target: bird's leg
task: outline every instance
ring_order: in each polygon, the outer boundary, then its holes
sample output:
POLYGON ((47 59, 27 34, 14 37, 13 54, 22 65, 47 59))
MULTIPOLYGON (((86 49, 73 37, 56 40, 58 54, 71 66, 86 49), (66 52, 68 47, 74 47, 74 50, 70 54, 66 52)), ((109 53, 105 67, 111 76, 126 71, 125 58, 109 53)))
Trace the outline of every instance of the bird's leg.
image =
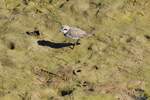
POLYGON ((78 40, 74 43, 74 46, 81 44, 79 43, 80 39, 76 39, 78 40))
POLYGON ((77 39, 76 44, 76 45, 81 44, 79 43, 80 39, 77 39))
POLYGON ((80 39, 76 39, 78 40, 74 43, 72 45, 71 49, 74 49, 75 46, 81 44, 79 43, 80 39))

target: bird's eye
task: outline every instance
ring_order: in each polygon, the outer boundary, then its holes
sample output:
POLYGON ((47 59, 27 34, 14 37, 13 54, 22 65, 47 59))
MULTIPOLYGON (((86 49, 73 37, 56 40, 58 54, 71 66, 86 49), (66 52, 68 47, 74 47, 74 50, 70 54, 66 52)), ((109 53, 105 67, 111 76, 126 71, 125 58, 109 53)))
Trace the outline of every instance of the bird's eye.
POLYGON ((63 29, 66 30, 68 29, 63 29))

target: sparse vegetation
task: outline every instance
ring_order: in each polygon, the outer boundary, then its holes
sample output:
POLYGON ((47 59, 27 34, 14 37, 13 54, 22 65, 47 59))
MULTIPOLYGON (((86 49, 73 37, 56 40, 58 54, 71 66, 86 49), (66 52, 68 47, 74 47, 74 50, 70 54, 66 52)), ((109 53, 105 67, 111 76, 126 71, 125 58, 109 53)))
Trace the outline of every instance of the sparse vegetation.
POLYGON ((0 0, 0 100, 149 100, 150 96, 150 31, 149 33, 150 25, 150 1, 148 0, 0 0), (78 27, 88 32, 95 33, 94 36, 82 39, 80 43, 73 49, 71 49, 73 40, 65 38, 62 34, 59 33, 60 26, 64 24, 77 27, 78 27))

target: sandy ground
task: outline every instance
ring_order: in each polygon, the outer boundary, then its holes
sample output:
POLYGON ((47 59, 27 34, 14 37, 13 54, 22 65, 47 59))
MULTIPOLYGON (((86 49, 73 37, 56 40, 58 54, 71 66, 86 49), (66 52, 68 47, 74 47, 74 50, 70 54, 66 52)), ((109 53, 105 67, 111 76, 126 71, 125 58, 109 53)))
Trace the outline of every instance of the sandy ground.
POLYGON ((150 24, 150 0, 0 0, 0 100, 149 100, 150 92, 150 24), (74 40, 66 38, 59 31, 62 24, 78 27, 88 32, 96 33, 91 37, 81 39, 80 44, 71 49, 74 40))

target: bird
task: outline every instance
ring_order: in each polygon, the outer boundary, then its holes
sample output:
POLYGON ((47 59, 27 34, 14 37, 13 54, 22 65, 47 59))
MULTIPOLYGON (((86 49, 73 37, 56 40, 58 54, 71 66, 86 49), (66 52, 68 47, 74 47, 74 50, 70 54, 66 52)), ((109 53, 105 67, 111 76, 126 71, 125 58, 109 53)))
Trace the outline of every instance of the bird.
POLYGON ((66 25, 62 25, 60 31, 61 32, 65 35, 64 36, 78 41, 75 42, 75 45, 79 44, 79 41, 80 39, 88 36, 92 36, 93 34, 88 33, 85 31, 79 28, 66 25))

